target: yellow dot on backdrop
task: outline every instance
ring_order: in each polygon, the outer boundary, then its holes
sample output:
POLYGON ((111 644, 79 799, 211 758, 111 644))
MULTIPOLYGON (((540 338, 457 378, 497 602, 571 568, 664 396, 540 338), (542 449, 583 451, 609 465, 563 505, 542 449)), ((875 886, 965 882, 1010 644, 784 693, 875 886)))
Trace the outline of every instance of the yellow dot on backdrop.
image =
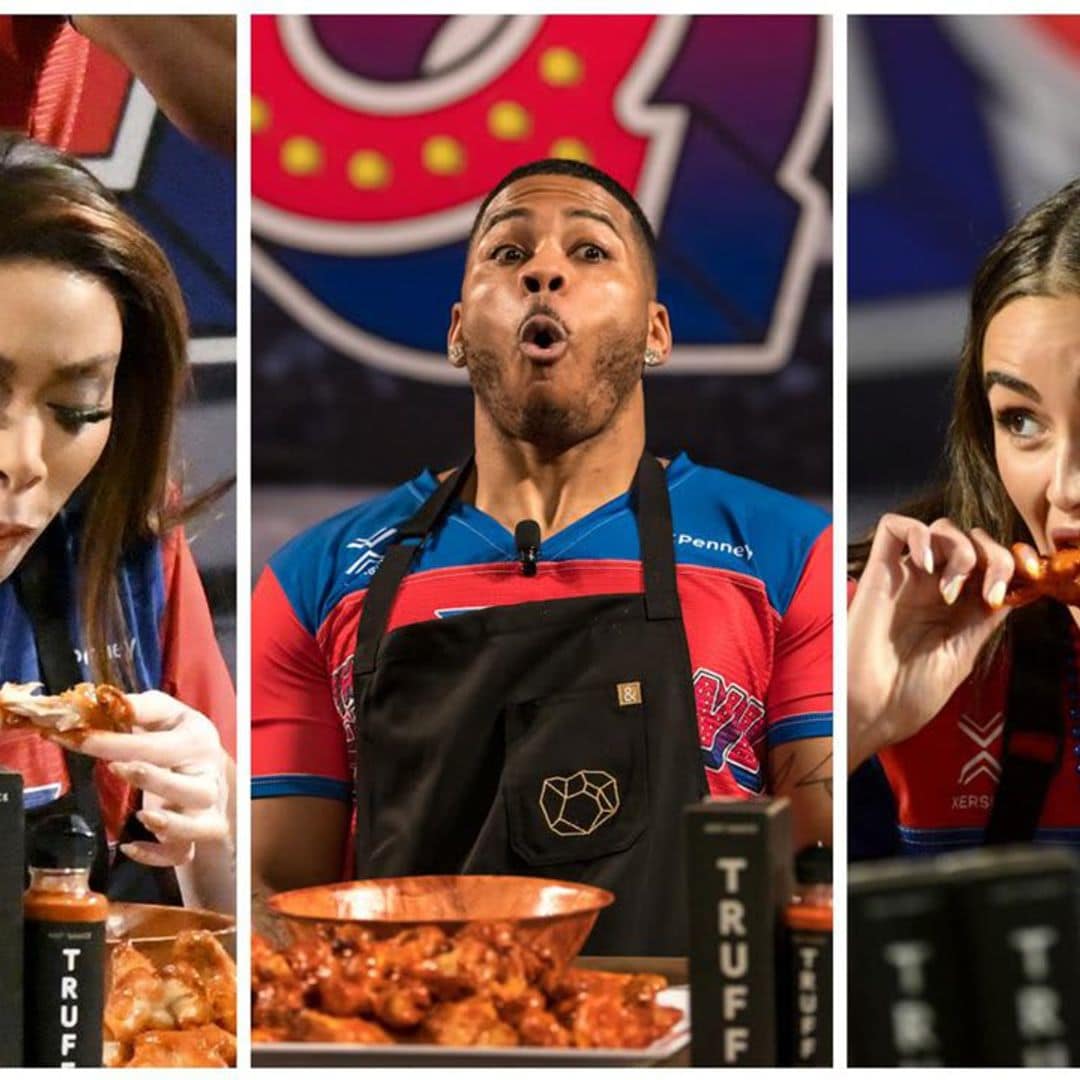
POLYGON ((573 138, 560 138, 551 145, 549 153, 552 158, 568 159, 586 163, 591 162, 591 155, 588 147, 580 140, 573 138))
POLYGON ((449 175, 459 173, 465 168, 465 153, 460 143, 451 137, 439 135, 428 138, 424 143, 422 149, 422 161, 427 170, 438 175, 449 175))
POLYGON ((355 187, 363 189, 373 189, 385 187, 389 183, 392 172, 390 164, 382 154, 373 150, 361 150, 353 154, 349 159, 347 166, 348 178, 355 187))
POLYGON ((569 49, 562 47, 554 47, 545 50, 540 57, 539 63, 541 78, 551 86, 570 86, 579 83, 584 75, 584 65, 580 57, 569 49))
POLYGON ((251 122, 252 130, 257 133, 264 131, 269 127, 271 119, 271 115, 269 107, 263 100, 257 97, 253 97, 251 101, 251 122))
POLYGON ((488 113, 488 127, 491 134, 497 138, 508 140, 518 140, 527 136, 532 129, 532 121, 528 112, 518 102, 502 101, 493 105, 488 113))
POLYGON ((281 148, 281 163, 284 170, 293 175, 302 176, 312 174, 320 170, 323 164, 323 149, 316 141, 304 136, 294 136, 285 140, 281 148))

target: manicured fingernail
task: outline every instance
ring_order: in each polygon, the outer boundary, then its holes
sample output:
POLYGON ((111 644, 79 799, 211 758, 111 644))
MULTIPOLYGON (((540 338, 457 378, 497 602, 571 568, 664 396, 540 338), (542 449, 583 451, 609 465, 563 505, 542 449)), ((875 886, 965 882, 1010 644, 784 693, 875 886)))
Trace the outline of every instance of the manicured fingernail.
POLYGON ((1000 607, 1003 603, 1006 595, 1007 586, 1004 581, 998 581, 992 587, 987 597, 987 601, 991 607, 996 608, 1000 607))
POLYGON ((135 850, 135 845, 132 843, 127 843, 119 845, 119 850, 124 854, 130 858, 135 850))
POLYGON ((1030 576, 1034 577, 1038 575, 1041 565, 1039 560, 1037 557, 1031 556, 1025 560, 1024 565, 1025 569, 1030 576))
POLYGON ((964 584, 965 579, 964 575, 955 575, 942 585, 942 594, 946 604, 950 606, 955 603, 964 584))
POLYGON ((928 574, 932 574, 934 571, 934 560, 932 550, 928 547, 924 554, 924 559, 923 564, 925 569, 928 574))
POLYGON ((163 828, 166 823, 166 820, 163 815, 156 811, 142 810, 136 815, 143 824, 152 830, 163 828))

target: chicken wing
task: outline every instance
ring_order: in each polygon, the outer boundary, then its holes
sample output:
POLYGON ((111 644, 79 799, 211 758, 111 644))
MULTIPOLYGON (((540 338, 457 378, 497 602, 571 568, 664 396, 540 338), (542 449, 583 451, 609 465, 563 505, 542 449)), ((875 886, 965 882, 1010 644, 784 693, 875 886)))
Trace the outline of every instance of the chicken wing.
POLYGON ((122 691, 108 684, 81 683, 57 695, 45 695, 34 692, 42 687, 40 683, 7 683, 0 685, 0 727, 29 729, 44 732, 75 734, 92 730, 128 732, 135 722, 133 709, 122 691))
POLYGON ((1018 567, 1017 574, 1006 596, 1006 603, 1018 607, 1048 597, 1067 605, 1080 606, 1080 548, 1067 548, 1039 558, 1038 568, 1032 572, 1023 566, 1020 552, 1023 546, 1015 544, 1012 549, 1018 567))

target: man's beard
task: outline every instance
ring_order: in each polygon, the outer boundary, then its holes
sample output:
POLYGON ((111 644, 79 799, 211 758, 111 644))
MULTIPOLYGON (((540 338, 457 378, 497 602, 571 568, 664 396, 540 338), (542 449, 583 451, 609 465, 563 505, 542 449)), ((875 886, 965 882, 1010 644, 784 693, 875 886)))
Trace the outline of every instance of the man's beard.
POLYGON ((555 401, 550 393, 536 393, 534 388, 525 390, 521 400, 514 400, 504 385, 503 377, 507 364, 519 362, 514 358, 506 359, 489 350, 475 349, 465 342, 467 367, 474 391, 498 430, 505 437, 533 444, 546 454, 558 454, 601 433, 612 421, 640 380, 645 346, 645 334, 631 333, 609 335, 601 340, 595 354, 594 368, 585 395, 555 401))

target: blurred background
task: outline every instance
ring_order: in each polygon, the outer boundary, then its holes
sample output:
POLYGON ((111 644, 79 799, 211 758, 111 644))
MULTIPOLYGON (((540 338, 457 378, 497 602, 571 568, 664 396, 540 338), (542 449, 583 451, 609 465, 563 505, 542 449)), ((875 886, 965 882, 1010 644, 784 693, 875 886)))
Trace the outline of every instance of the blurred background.
MULTIPOLYGON (((2 16, 4 41, 11 52, 5 62, 23 55, 42 65, 41 85, 58 100, 55 124, 44 120, 33 135, 79 157, 161 245, 179 279, 191 322, 190 358, 194 371, 193 395, 180 416, 174 466, 187 495, 196 494, 216 481, 236 475, 236 187, 233 154, 199 145, 182 135, 159 109, 147 88, 112 54, 77 31, 64 16, 2 16)), ((185 527, 211 603, 222 651, 235 676, 236 493, 231 490, 185 527)), ((159 23, 139 35, 148 57, 178 46, 176 24, 144 15, 144 23, 159 23)), ((231 93, 222 104, 222 128, 234 124, 231 93)))
POLYGON ((481 197, 517 164, 549 156, 584 158, 615 176, 639 199, 658 233, 660 296, 671 311, 677 346, 672 364, 646 380, 649 444, 658 453, 687 450, 693 458, 829 504, 831 484, 831 260, 830 25, 816 17, 564 16, 262 16, 253 19, 253 570, 301 528, 431 467, 441 468, 463 459, 471 443, 472 411, 469 385, 445 361, 445 338, 450 306, 458 295, 468 229, 481 197))
POLYGON ((1080 101, 1080 16, 855 17, 848 24, 849 205, 849 323, 848 470, 850 536, 860 536, 880 515, 929 482, 938 461, 948 416, 951 384, 966 324, 969 287, 980 259, 1004 230, 1034 204, 1080 174, 1080 111, 1064 103, 1080 101))

